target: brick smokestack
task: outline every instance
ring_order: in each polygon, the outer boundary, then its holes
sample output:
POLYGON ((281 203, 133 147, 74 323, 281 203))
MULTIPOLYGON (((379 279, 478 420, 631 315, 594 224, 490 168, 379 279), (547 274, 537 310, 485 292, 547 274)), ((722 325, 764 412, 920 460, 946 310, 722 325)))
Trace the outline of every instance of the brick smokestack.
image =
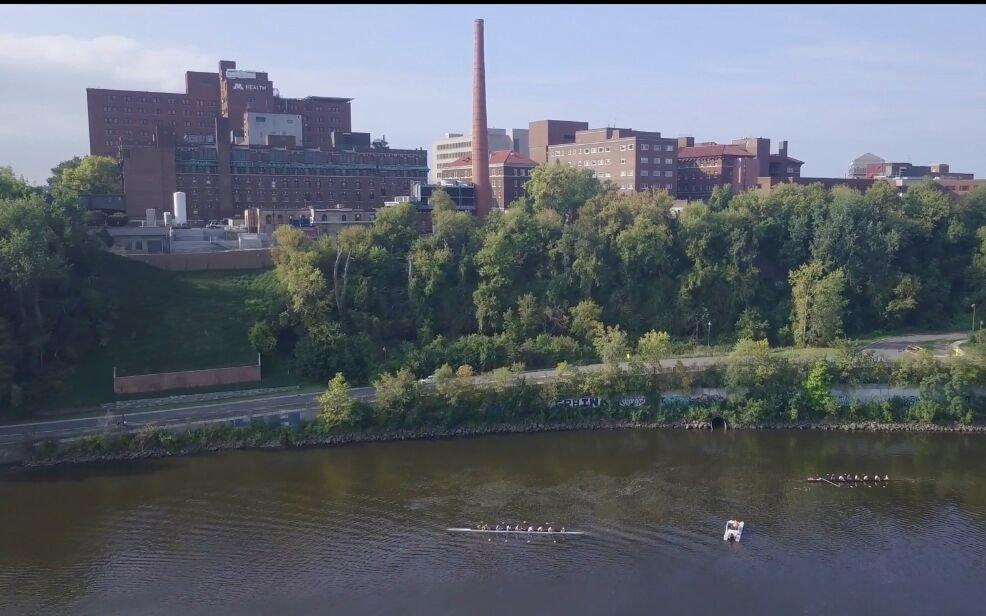
POLYGON ((476 215, 484 219, 490 212, 492 201, 489 172, 488 129, 487 124, 484 51, 484 23, 482 19, 476 19, 474 25, 473 105, 472 112, 472 132, 471 136, 472 150, 472 178, 476 191, 476 215))

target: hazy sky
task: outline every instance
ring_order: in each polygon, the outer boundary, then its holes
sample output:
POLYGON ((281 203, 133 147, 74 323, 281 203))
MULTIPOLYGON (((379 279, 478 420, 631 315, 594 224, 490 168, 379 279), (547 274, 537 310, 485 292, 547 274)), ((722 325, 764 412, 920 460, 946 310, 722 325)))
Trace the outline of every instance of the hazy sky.
POLYGON ((790 140, 790 155, 805 161, 804 176, 844 176, 849 160, 868 151, 889 159, 919 163, 948 162, 954 170, 986 175, 986 6, 679 6, 283 6, 94 6, 0 7, 0 162, 39 183, 58 161, 88 152, 85 87, 184 90, 184 70, 216 71, 219 59, 235 60, 242 69, 267 71, 283 97, 314 95, 353 97, 353 129, 385 136, 394 147, 423 147, 446 131, 469 132, 472 19, 486 19, 488 113, 491 127, 526 127, 529 121, 548 118, 588 121, 592 126, 614 125, 720 142, 751 135, 790 140))

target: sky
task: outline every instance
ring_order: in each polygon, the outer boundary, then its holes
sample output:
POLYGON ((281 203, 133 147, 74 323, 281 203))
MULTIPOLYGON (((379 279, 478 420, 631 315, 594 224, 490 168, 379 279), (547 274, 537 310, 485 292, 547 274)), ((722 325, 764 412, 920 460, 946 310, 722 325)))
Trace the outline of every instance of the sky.
POLYGON ((283 97, 352 96, 353 130, 385 136, 393 147, 423 148, 446 132, 470 132, 472 19, 485 18, 488 113, 490 127, 523 128, 536 119, 568 119, 720 142, 754 135, 789 141, 789 154, 803 161, 803 176, 844 177, 849 161, 865 152, 913 164, 950 163, 953 170, 986 176, 986 6, 711 6, 529 5, 25 6, 0 6, 0 162, 38 184, 59 161, 89 153, 85 87, 183 91, 185 70, 217 71, 219 59, 235 60, 240 69, 266 71, 283 97))

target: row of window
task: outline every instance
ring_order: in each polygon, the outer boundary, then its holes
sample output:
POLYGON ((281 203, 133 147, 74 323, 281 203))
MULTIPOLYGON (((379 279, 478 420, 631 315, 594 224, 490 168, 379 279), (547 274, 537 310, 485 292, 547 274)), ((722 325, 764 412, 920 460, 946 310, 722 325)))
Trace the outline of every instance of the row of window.
MULTIPOLYGON (((598 153, 611 152, 613 146, 600 146, 596 147, 586 147, 568 148, 567 155, 592 154, 598 153)), ((619 151, 630 151, 634 150, 634 143, 624 144, 619 146, 619 151)), ((553 152, 553 156, 561 156, 566 155, 566 150, 560 149, 553 152)), ((672 152, 675 149, 673 145, 663 145, 664 151, 672 152)), ((650 150, 649 144, 644 143, 640 145, 642 150, 650 150)), ((653 144, 654 151, 659 151, 662 147, 660 144, 653 144)))
MULTIPOLYGON (((240 177, 234 176, 231 181, 234 188, 254 186, 258 188, 266 186, 268 180, 253 176, 240 177)), ((287 179, 270 180, 270 189, 283 189, 291 187, 291 181, 287 179)), ((392 185, 403 185, 407 183, 399 180, 383 178, 381 182, 381 187, 388 182, 392 185)), ((334 187, 334 178, 326 178, 326 187, 330 188, 334 187)), ((306 180, 304 187, 310 191, 313 187, 312 180, 306 180)), ((376 189, 376 184, 375 180, 370 180, 366 183, 370 189, 376 189)), ((342 188, 349 188, 348 179, 343 178, 340 183, 342 188)), ((317 189, 322 188, 322 180, 316 180, 313 186, 317 189)), ((353 185, 357 189, 363 188, 361 180, 356 180, 353 185)), ((293 184, 294 188, 301 188, 300 180, 294 179, 293 184)), ((193 176, 192 183, 197 183, 198 178, 193 176)), ((211 184, 211 180, 206 177, 205 184, 211 184)))
MULTIPOLYGON (((162 98, 158 96, 148 96, 116 95, 110 94, 105 97, 106 102, 115 102, 119 101, 126 102, 153 103, 157 104, 162 102, 162 98)), ((208 100, 196 99, 194 102, 195 106, 217 106, 216 100, 208 100)), ((176 104, 178 99, 175 97, 168 97, 164 99, 166 103, 172 105, 176 104)), ((192 104, 188 98, 181 98, 181 104, 186 105, 192 104)))
MULTIPOLYGON (((663 172, 664 177, 669 177, 667 178, 673 177, 673 171, 667 170, 663 172)), ((646 178, 649 174, 648 170, 641 170, 640 175, 646 178)), ((653 177, 661 177, 661 172, 656 170, 653 173, 653 177)))
MULTIPOLYGON (((640 157, 640 164, 650 164, 649 157, 640 157)), ((666 165, 670 165, 674 164, 674 160, 670 158, 665 158, 663 162, 666 165)), ((656 157, 652 160, 654 165, 661 165, 661 159, 656 157)))
MULTIPOLYGON (((306 193, 302 195, 298 193, 279 193, 260 191, 256 191, 256 200, 260 202, 285 203, 307 204, 311 202, 318 203, 324 202, 323 193, 306 193)), ((244 191, 233 191, 233 200, 237 202, 242 201, 253 202, 255 194, 251 189, 244 191)), ((350 197, 349 191, 342 191, 338 193, 330 191, 324 195, 328 201, 334 201, 337 197, 347 202, 350 197)), ((381 195, 370 191, 365 194, 366 199, 371 201, 379 197, 386 197, 386 190, 381 188, 381 195)), ((355 201, 363 201, 364 193, 355 190, 352 194, 355 201)))

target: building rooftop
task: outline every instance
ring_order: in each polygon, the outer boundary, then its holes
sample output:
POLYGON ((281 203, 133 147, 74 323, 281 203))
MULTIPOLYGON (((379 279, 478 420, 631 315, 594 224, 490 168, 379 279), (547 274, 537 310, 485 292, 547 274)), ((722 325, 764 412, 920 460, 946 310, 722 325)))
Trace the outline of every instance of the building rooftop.
POLYGON ((678 151, 678 158, 722 157, 723 156, 748 157, 753 157, 753 154, 741 147, 733 145, 710 144, 679 148, 678 151))
MULTIPOLYGON (((489 163, 492 165, 528 165, 533 166, 537 164, 534 161, 527 157, 510 150, 498 150, 490 153, 490 158, 489 163)), ((466 154, 460 157, 448 165, 451 167, 462 167, 471 166, 472 162, 471 155, 466 154)))

